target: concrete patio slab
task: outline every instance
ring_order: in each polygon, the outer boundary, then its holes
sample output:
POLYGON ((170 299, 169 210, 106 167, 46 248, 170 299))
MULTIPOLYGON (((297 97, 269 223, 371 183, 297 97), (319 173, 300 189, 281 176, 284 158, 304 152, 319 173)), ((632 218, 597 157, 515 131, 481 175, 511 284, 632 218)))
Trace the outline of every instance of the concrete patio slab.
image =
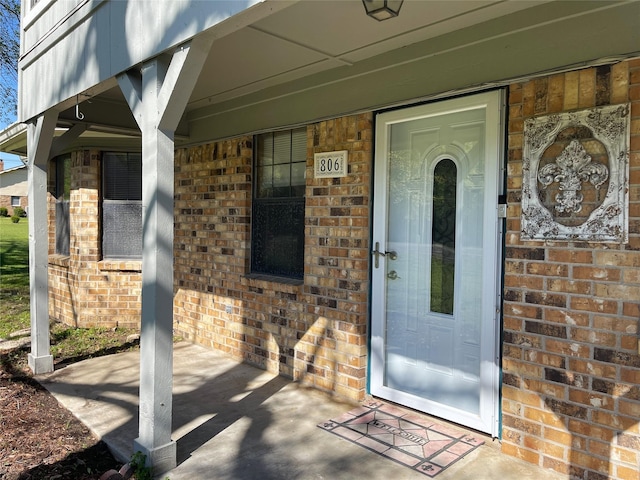
MULTIPOLYGON (((343 402, 318 391, 250 366, 238 363, 220 353, 181 341, 175 345, 174 356, 173 439, 177 442, 178 466, 160 477, 175 480, 214 479, 218 480, 257 479, 265 480, 296 479, 427 479, 424 475, 318 428, 319 423, 337 417, 354 408, 354 404, 343 402)), ((131 458, 134 440, 138 435, 139 352, 133 351, 81 361, 37 379, 68 409, 109 445, 116 458, 124 462, 131 458)), ((566 477, 531 465, 500 453, 498 442, 486 437, 483 445, 435 477, 439 480, 516 480, 561 479, 566 477)))

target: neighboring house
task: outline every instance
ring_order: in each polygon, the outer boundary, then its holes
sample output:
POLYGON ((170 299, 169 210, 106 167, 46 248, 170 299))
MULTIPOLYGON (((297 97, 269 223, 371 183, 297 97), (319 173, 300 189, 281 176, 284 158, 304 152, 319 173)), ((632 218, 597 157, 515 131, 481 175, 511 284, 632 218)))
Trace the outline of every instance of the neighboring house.
MULTIPOLYGON (((32 323, 36 332, 47 331, 49 318, 76 325, 142 325, 141 353, 140 436, 135 443, 161 471, 175 465, 175 443, 171 439, 171 337, 175 334, 311 386, 358 402, 372 394, 498 437, 503 452, 577 479, 639 478, 640 358, 640 2, 417 2, 405 1, 398 17, 380 22, 366 16, 361 1, 268 1, 249 6, 243 2, 131 2, 42 0, 24 4, 19 119, 27 125, 1 148, 28 155, 32 237, 32 323)), ((37 374, 53 369, 47 335, 34 336, 29 363, 37 374)))
POLYGON ((26 166, 22 165, 4 170, 4 162, 0 160, 0 207, 7 208, 8 215, 12 216, 16 207, 20 207, 26 212, 28 203, 27 172, 26 166))

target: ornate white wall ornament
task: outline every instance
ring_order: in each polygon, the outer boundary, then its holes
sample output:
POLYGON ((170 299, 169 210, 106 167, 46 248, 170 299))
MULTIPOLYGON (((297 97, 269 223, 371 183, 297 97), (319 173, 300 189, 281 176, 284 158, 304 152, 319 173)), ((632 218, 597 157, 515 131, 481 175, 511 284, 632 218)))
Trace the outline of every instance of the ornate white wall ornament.
POLYGON ((523 239, 600 241, 605 242, 628 242, 628 176, 630 125, 630 104, 594 108, 582 111, 547 115, 528 119, 524 127, 521 235, 523 239))
POLYGON ((582 183, 588 181, 598 188, 608 179, 608 167, 600 163, 594 163, 580 142, 574 139, 563 151, 554 163, 548 163, 539 169, 538 180, 545 188, 554 182, 559 182, 561 192, 555 198, 558 203, 554 208, 559 212, 580 212, 582 208, 583 195, 579 192, 582 188, 582 183))

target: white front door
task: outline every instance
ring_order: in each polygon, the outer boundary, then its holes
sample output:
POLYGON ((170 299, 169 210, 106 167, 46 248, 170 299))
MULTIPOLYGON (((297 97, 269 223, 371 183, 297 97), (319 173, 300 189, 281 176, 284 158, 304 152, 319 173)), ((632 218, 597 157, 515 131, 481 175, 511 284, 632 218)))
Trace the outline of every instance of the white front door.
POLYGON ((500 238, 498 212, 501 166, 502 92, 496 91, 378 114, 376 118, 376 133, 372 281, 371 393, 375 395, 493 435, 498 435, 499 369, 499 266, 500 238))

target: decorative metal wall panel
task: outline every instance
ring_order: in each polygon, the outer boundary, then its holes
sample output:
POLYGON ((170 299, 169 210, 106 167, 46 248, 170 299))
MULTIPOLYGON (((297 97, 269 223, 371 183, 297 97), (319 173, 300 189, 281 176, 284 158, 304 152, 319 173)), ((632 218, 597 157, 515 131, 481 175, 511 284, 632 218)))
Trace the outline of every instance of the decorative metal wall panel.
POLYGON ((586 110, 553 114, 527 119, 524 129, 521 239, 546 240, 574 240, 623 243, 628 241, 628 177, 630 126, 630 104, 591 108, 586 110))

